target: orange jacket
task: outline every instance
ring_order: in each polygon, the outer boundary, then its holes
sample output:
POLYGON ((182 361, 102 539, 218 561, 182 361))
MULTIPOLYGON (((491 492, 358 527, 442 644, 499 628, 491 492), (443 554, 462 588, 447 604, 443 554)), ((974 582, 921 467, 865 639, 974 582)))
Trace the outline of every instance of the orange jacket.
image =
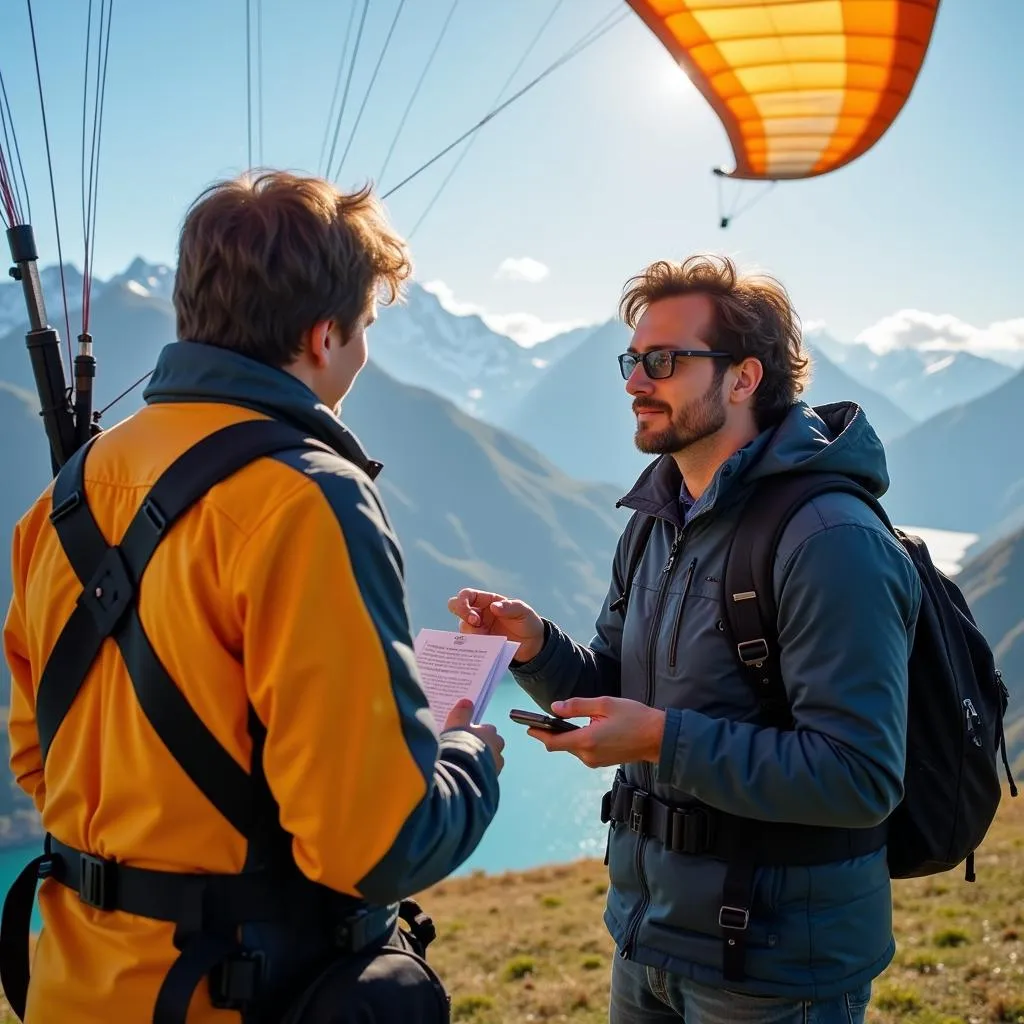
MULTIPOLYGON (((291 421, 352 458, 289 453, 259 459, 209 491, 169 532, 143 575, 139 600, 141 622, 159 659, 213 735, 248 772, 250 765, 249 702, 266 729, 264 768, 298 866, 310 879, 377 904, 390 904, 446 876, 472 852, 497 809, 498 791, 493 759, 482 741, 464 729, 438 735, 417 675, 403 586, 401 554, 360 446, 335 417, 295 378, 234 353, 184 341, 165 348, 146 394, 147 406, 97 439, 85 463, 86 500, 109 543, 119 538, 157 477, 178 455, 216 429, 259 415, 291 421)), ((51 505, 49 487, 14 530, 12 566, 14 593, 3 635, 13 681, 10 720, 11 766, 19 785, 34 799, 47 831, 70 846, 135 866, 174 871, 232 873, 243 869, 248 843, 212 807, 170 756, 140 708, 116 644, 107 640, 42 764, 34 714, 36 688, 50 652, 82 589, 48 518, 51 505)), ((38 890, 43 926, 34 959, 26 1020, 33 1022, 147 1021, 164 974, 176 956, 170 924, 88 907, 59 882, 44 880, 38 890)), ((205 985, 193 997, 190 1022, 238 1021, 238 1013, 211 1009, 205 985)))

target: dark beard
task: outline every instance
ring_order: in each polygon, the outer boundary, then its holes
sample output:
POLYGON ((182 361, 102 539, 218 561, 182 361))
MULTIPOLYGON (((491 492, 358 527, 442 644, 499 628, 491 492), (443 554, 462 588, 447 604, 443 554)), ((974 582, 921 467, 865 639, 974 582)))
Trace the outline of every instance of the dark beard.
MULTIPOLYGON (((655 455, 672 454, 683 450, 719 431, 726 424, 726 412, 720 395, 721 377, 717 376, 705 393, 678 411, 667 428, 656 431, 649 428, 637 430, 634 440, 637 448, 641 453, 655 455)), ((657 404, 645 405, 641 399, 634 402, 634 410, 646 408, 665 408, 657 404)))

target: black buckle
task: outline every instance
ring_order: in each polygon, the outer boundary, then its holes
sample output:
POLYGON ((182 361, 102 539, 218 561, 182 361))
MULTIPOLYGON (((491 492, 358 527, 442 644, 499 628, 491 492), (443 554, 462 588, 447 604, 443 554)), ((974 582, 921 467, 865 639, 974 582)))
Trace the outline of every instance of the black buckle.
POLYGON ((693 855, 704 854, 711 846, 713 831, 711 816, 701 808, 686 809, 674 810, 670 820, 670 832, 667 844, 672 851, 693 855))
POLYGON ((409 930, 424 950, 433 942, 437 934, 436 927, 432 919, 420 906, 414 899, 408 898, 400 903, 399 916, 407 925, 409 930))
POLYGON ((115 906, 116 871, 117 862, 105 860, 95 856, 82 853, 80 857, 79 876, 79 897, 82 902, 99 910, 112 910, 115 906))
POLYGON ((647 794, 639 790, 635 790, 632 796, 630 812, 629 825, 630 830, 642 834, 645 822, 645 817, 647 794))
POLYGON ((245 950, 228 956, 211 970, 209 976, 209 988, 212 1004, 216 1009, 242 1010, 256 998, 263 975, 265 963, 265 955, 261 950, 251 951, 245 950))
POLYGON ((601 814, 600 819, 603 824, 607 824, 611 819, 612 802, 613 796, 613 791, 609 790, 603 794, 601 804, 601 814))
POLYGON ((739 656, 744 665, 758 667, 769 658, 769 648, 765 639, 759 637, 758 639, 741 642, 736 646, 739 656))
POLYGON ((369 908, 360 910, 346 918, 336 925, 334 929, 335 945, 344 952, 357 953, 363 949, 374 939, 379 936, 370 929, 379 919, 378 914, 369 908))
POLYGON ((49 516, 52 523, 56 522, 72 511, 82 503, 82 495, 77 491, 75 491, 61 502, 57 507, 53 508, 49 516))
POLYGON ((749 909, 726 906, 721 906, 719 913, 719 926, 725 929, 744 931, 748 928, 750 914, 749 909))
POLYGON ((147 498, 142 505, 142 510, 155 529, 158 535, 162 535, 166 528, 167 524, 167 517, 151 498, 147 498))

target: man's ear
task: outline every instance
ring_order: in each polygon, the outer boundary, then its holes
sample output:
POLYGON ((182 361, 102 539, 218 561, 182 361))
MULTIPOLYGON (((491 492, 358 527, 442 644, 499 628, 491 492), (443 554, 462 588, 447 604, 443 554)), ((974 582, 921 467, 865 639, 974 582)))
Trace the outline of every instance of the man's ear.
POLYGON ((729 389, 729 400, 735 404, 740 404, 752 398, 763 378, 764 373, 761 361, 753 357, 748 357, 730 368, 731 383, 729 389))
POLYGON ((331 330, 333 326, 333 320, 322 320, 313 324, 307 335, 307 350, 314 365, 319 368, 323 367, 329 359, 332 343, 331 330))

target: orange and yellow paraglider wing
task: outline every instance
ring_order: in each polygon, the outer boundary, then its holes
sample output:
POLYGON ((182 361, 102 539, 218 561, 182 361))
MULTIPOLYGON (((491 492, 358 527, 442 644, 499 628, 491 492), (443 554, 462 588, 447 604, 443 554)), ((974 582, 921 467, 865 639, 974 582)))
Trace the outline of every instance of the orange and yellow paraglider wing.
POLYGON ((841 167, 867 151, 883 135, 906 102, 921 67, 930 40, 939 0, 626 0, 687 72, 715 110, 728 133, 737 164, 732 177, 764 179, 802 178, 823 174, 841 167))

